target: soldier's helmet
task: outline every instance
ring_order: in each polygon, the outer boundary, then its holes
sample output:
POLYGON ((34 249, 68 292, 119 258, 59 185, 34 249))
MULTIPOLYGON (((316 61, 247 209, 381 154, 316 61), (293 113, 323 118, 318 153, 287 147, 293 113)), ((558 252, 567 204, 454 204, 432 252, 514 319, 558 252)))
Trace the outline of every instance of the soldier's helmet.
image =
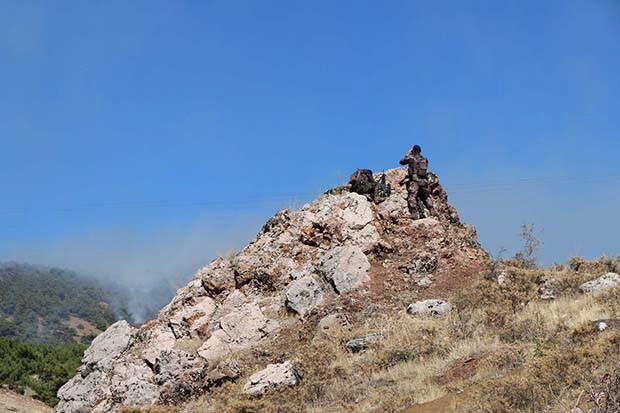
POLYGON ((412 149, 413 153, 417 154, 421 153, 421 148, 418 144, 414 145, 412 149))

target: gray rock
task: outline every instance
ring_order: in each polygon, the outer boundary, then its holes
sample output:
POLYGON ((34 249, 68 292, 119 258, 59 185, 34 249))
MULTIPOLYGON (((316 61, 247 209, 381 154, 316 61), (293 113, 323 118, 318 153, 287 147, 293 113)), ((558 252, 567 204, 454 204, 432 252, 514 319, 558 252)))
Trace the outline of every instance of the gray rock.
POLYGON ((133 339, 135 328, 131 327, 125 320, 120 320, 112 325, 104 332, 95 338, 88 349, 85 351, 82 363, 87 365, 94 366, 101 370, 109 370, 113 368, 113 360, 120 355, 129 346, 133 339))
POLYGON ((365 196, 355 193, 347 193, 340 201, 338 206, 342 211, 340 216, 348 228, 355 230, 361 230, 374 220, 374 213, 371 207, 371 204, 365 196))
POLYGON ((370 263, 365 255, 359 247, 351 246, 345 247, 336 247, 326 254, 318 269, 323 276, 332 284, 338 294, 354 289, 369 280, 370 263))
POLYGON ((177 404, 185 400, 198 390, 202 388, 205 381, 207 364, 203 359, 192 354, 179 349, 164 352, 158 359, 154 369, 156 373, 154 380, 157 384, 161 386, 159 390, 160 397, 166 404, 177 404))
POLYGON ((235 282, 234 271, 229 260, 221 258, 217 258, 207 266, 200 270, 197 275, 200 279, 205 290, 213 297, 214 297, 224 291, 232 291, 235 287, 235 282))
POLYGON ((451 305, 447 302, 442 300, 436 299, 430 299, 428 300, 420 301, 409 305, 407 308, 407 313, 414 315, 427 315, 436 316, 443 315, 451 311, 451 305))
POLYGON ((58 413, 73 413, 81 409, 87 409, 90 411, 104 400, 111 398, 110 385, 111 383, 109 375, 101 371, 92 371, 86 378, 80 375, 76 375, 61 387, 57 394, 59 401, 54 411, 58 413))
POLYGON ((169 320, 169 324, 176 339, 183 338, 201 337, 205 335, 207 327, 215 311, 216 307, 214 300, 210 297, 206 296, 194 297, 186 301, 185 305, 169 312, 168 316, 169 320))
MULTIPOLYGON (((135 405, 157 403, 180 405, 184 399, 224 380, 235 380, 241 372, 235 366, 221 363, 234 358, 234 354, 265 342, 278 330, 278 320, 284 316, 283 306, 306 316, 314 306, 326 306, 328 296, 360 288, 362 293, 371 267, 365 254, 373 253, 376 265, 383 265, 390 273, 397 268, 392 253, 418 257, 404 272, 420 287, 431 283, 434 267, 450 267, 452 262, 474 263, 486 257, 477 240, 475 229, 460 223, 436 178, 431 174, 434 199, 439 219, 401 220, 406 211, 406 187, 396 184, 407 174, 406 167, 384 171, 393 191, 392 196, 380 204, 371 203, 363 196, 345 191, 331 191, 297 211, 282 210, 268 221, 255 239, 230 259, 217 259, 199 271, 186 286, 178 290, 171 302, 160 311, 156 320, 144 324, 135 335, 127 325, 119 325, 99 338, 88 352, 78 374, 61 389, 57 412, 74 413, 80 409, 92 412, 118 412, 122 403, 135 405), (198 357, 190 358, 197 346, 198 357), (208 370, 205 365, 217 367, 208 370)), ((272 385, 293 385, 299 381, 299 374, 281 365, 275 365, 252 377, 247 386, 249 394, 260 395, 272 385)), ((315 337, 318 341, 340 336, 340 330, 350 328, 345 315, 333 314, 322 319, 315 337)), ((380 302, 376 307, 355 297, 359 301, 351 309, 363 307, 364 318, 386 307, 380 302)), ((372 344, 373 337, 361 337, 348 345, 352 351, 372 344)), ((431 309, 425 308, 426 313, 437 313, 442 306, 431 309)), ((285 317, 286 323, 295 321, 285 317)))
POLYGON ((221 318, 220 323, 222 329, 227 335, 231 343, 244 347, 250 344, 254 344, 267 335, 277 329, 278 325, 278 321, 267 319, 257 304, 253 303, 249 303, 221 318))
POLYGON ((590 293, 594 297, 599 295, 610 289, 620 282, 620 277, 618 274, 610 272, 610 273, 605 274, 598 278, 587 282, 583 284, 579 287, 582 293, 590 293))
POLYGON ((384 339, 384 335, 380 333, 373 333, 367 335, 350 340, 345 345, 348 351, 355 353, 359 352, 368 348, 384 339))
POLYGON ((379 246, 381 242, 381 238, 379 233, 376 227, 372 224, 368 224, 363 228, 357 231, 351 231, 348 236, 347 244, 359 247, 362 251, 366 253, 370 252, 374 250, 379 246))
POLYGON ((149 365, 153 366, 156 362, 156 360, 163 351, 170 350, 176 345, 176 338, 170 326, 166 324, 164 325, 158 320, 154 320, 144 324, 139 333, 143 349, 141 354, 143 359, 147 361, 149 365))
POLYGON ((317 277, 313 275, 309 275, 291 282, 291 283, 285 292, 285 304, 287 308, 294 311, 302 316, 315 307, 323 302, 330 290, 330 287, 317 277))
POLYGON ((300 375, 293 363, 287 360, 286 362, 277 364, 270 364, 263 370, 252 375, 246 383, 243 389, 244 393, 254 397, 258 397, 261 396, 270 389, 282 386, 296 386, 300 381, 300 375))
POLYGON ((158 386, 153 381, 153 371, 142 361, 129 356, 116 362, 114 370, 111 375, 110 390, 112 400, 128 406, 152 405, 158 401, 160 393, 158 386))
POLYGON ((230 352, 240 350, 256 344, 268 335, 278 329, 279 324, 276 320, 268 319, 262 312, 259 306, 255 303, 246 303, 237 308, 233 307, 230 312, 220 318, 220 328, 214 331, 209 338, 201 346, 197 351, 200 356, 209 361, 214 361, 226 355, 230 352))
POLYGON ((207 379, 214 385, 218 385, 227 380, 233 380, 237 378, 241 375, 241 372, 237 362, 233 360, 221 360, 212 370, 207 373, 207 379))
POLYGON ((210 362, 215 361, 228 354, 232 351, 230 343, 230 337, 221 329, 220 329, 213 332, 209 339, 204 342, 197 351, 197 352, 201 357, 210 362))
POLYGON ((173 381, 182 375, 183 372, 189 370, 200 371, 207 365, 203 359, 185 351, 178 349, 172 349, 161 353, 154 367, 155 374, 154 379, 155 383, 161 385, 173 381))

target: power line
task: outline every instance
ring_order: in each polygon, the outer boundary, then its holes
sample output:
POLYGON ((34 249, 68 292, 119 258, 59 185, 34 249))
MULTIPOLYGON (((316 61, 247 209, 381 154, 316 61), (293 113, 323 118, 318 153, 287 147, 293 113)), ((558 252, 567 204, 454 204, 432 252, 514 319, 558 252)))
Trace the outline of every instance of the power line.
MULTIPOLYGON (((155 209, 171 209, 206 208, 217 210, 235 211, 253 209, 259 206, 297 207, 314 199, 321 194, 318 193, 296 193, 298 194, 278 195, 237 199, 220 198, 197 200, 135 200, 105 201, 65 206, 48 206, 29 205, 0 207, 0 214, 5 215, 12 214, 65 213, 107 211, 121 211, 155 209)), ((531 177, 515 179, 506 179, 475 182, 452 183, 448 182, 441 184, 449 194, 473 194, 506 191, 513 191, 543 186, 587 185, 620 182, 620 175, 616 174, 599 176, 580 176, 531 177)))
POLYGON ((523 178, 512 180, 499 180, 483 182, 448 184, 443 184, 444 188, 449 187, 449 193, 477 193, 524 189, 534 186, 553 186, 576 185, 590 185, 606 183, 620 182, 620 175, 615 174, 600 176, 583 176, 579 177, 569 176, 523 178))

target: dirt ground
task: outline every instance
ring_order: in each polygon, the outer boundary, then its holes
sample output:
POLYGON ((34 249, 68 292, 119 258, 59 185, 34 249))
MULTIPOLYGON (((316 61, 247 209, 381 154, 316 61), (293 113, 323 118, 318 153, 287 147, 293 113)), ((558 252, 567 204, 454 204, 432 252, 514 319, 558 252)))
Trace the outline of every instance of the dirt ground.
POLYGON ((0 389, 0 412, 11 412, 34 413, 51 413, 53 409, 41 402, 21 395, 5 389, 0 389))

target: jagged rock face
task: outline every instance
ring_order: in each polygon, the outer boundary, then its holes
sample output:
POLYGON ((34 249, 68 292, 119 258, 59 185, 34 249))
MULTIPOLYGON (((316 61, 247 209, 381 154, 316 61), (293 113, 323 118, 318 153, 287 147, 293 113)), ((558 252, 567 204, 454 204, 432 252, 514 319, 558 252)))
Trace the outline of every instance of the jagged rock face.
MULTIPOLYGON (((236 368, 235 354, 278 338, 281 324, 290 312, 296 314, 302 323, 311 314, 319 313, 323 319, 316 331, 328 338, 330 329, 345 328, 360 319, 352 311, 350 303, 361 303, 363 297, 379 309, 393 305, 393 294, 441 282, 456 268, 481 262, 489 256, 478 245, 474 228, 460 223, 456 211, 447 202, 447 197, 436 176, 431 174, 431 189, 439 217, 412 221, 408 217, 405 187, 397 185, 406 173, 405 167, 384 172, 394 192, 381 204, 370 203, 366 197, 341 188, 332 190, 298 211, 282 210, 267 222, 255 239, 234 257, 217 259, 198 271, 194 277, 153 320, 136 329, 123 322, 117 323, 96 339, 86 352, 79 373, 59 391, 60 401, 55 411, 61 413, 73 413, 82 409, 95 412, 119 412, 121 405, 177 404, 223 380, 234 380, 254 373, 236 368)), ((257 385, 260 391, 245 389, 250 394, 259 394, 280 380, 256 379, 268 373, 264 372, 249 381, 257 385)), ((287 367, 285 385, 294 385, 301 375, 287 367)))
POLYGON ((122 400, 123 403, 131 405, 146 405, 156 403, 159 398, 159 390, 156 385, 152 383, 153 372, 144 362, 125 353, 134 341, 135 330, 124 321, 119 321, 111 326, 103 333, 96 338, 84 355, 79 373, 59 390, 58 395, 60 402, 56 407, 56 411, 65 412, 75 412, 84 407, 95 412, 103 412, 110 411, 116 400, 122 400))

